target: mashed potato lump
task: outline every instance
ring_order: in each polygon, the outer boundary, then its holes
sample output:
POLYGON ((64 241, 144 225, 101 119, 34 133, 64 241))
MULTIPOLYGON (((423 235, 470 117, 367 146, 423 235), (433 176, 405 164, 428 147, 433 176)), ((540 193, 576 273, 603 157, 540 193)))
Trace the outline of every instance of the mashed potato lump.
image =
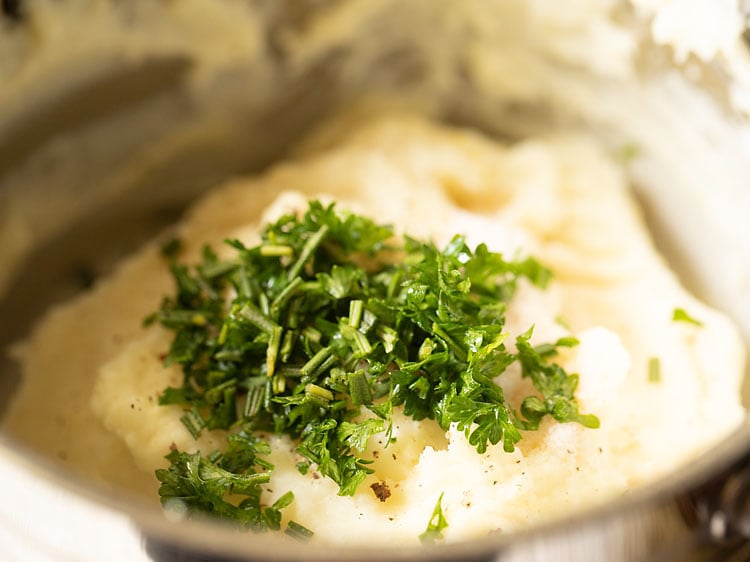
MULTIPOLYGON (((507 329, 514 336, 535 325, 534 338, 540 342, 574 334, 581 344, 565 352, 560 363, 581 377, 577 397, 583 411, 599 416, 599 430, 545 420, 539 431, 527 432, 512 454, 492 446, 480 456, 455 427, 444 433, 434 421, 416 421, 395 413, 394 442, 387 446, 373 436, 367 450, 374 470, 353 498, 338 496, 335 482, 297 471, 293 442, 283 436, 272 437, 274 474, 264 493, 269 502, 291 489, 297 498, 284 514, 314 531, 317 540, 333 544, 368 544, 376 537, 396 543, 417 542, 441 493, 447 540, 510 532, 612 499, 664 475, 698 455, 738 425, 745 414, 738 396, 744 361, 743 345, 731 322, 687 293, 655 250, 632 198, 622 168, 592 139, 571 135, 530 140, 507 146, 471 133, 402 115, 368 120, 353 128, 334 128, 308 143, 291 159, 256 178, 235 180, 219 188, 195 205, 175 230, 185 243, 186 260, 197 261, 202 245, 234 237, 255 244, 259 227, 285 212, 304 209, 309 198, 320 198, 397 227, 398 231, 444 244, 456 233, 464 234, 472 246, 481 242, 509 256, 532 255, 554 271, 554 282, 545 290, 523 284, 508 310, 507 329), (684 309, 702 325, 673 320, 674 309, 684 309), (392 494, 382 502, 369 485, 385 484, 392 494), (661 368, 658 380, 649 377, 649 364, 657 358, 661 368)), ((24 383, 5 421, 7 431, 49 454, 57 455, 83 475, 157 500, 154 469, 168 465, 164 457, 172 444, 184 450, 210 452, 224 443, 224 432, 205 432, 196 442, 180 421, 181 407, 157 405, 158 394, 168 385, 179 385, 179 368, 163 368, 161 358, 169 343, 169 334, 160 327, 142 328, 142 320, 172 287, 156 241, 125 262, 92 291, 50 312, 19 351, 24 367, 24 383)), ((528 383, 512 368, 499 380, 514 408, 531 391, 528 383)))

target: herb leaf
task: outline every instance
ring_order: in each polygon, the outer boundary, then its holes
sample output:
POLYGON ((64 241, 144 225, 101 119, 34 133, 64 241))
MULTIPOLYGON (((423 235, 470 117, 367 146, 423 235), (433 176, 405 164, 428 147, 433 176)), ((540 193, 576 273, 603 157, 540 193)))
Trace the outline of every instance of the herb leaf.
POLYGON ((691 316, 684 308, 674 308, 673 313, 672 320, 676 322, 683 322, 695 325, 695 326, 702 327, 704 323, 691 316))
POLYGON ((279 511, 294 499, 290 492, 269 507, 263 507, 261 503, 262 484, 269 482, 272 466, 257 456, 271 452, 267 444, 245 433, 231 435, 226 453, 213 455, 211 459, 204 457, 199 453, 190 454, 174 449, 166 457, 171 463, 170 468, 157 470, 156 475, 161 484, 159 491, 162 503, 169 507, 179 506, 189 515, 210 513, 235 522, 241 526, 258 531, 280 529, 281 515, 279 511), (228 496, 245 498, 240 501, 231 502, 228 496))
POLYGON ((420 541, 424 544, 430 544, 443 539, 443 531, 448 527, 448 523, 443 513, 442 506, 442 500, 445 493, 441 493, 437 501, 425 531, 419 535, 420 541))

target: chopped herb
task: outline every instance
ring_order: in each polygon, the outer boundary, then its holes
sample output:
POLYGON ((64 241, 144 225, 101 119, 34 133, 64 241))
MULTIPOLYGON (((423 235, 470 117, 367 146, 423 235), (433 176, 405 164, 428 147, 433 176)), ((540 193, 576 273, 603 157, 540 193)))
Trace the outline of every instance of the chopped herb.
POLYGON ((661 373, 661 363, 659 357, 651 357, 648 362, 648 381, 651 383, 657 383, 661 382, 662 378, 661 373))
POLYGON ((567 320, 561 315, 557 315, 554 320, 557 324, 565 329, 569 331, 572 331, 571 327, 567 320))
POLYGON ((626 143, 621 146, 616 150, 615 157, 623 164, 629 164, 639 156, 642 152, 642 148, 638 144, 634 143, 626 143))
POLYGON ((694 318, 685 310, 681 308, 674 308, 673 313, 672 320, 676 322, 683 322, 692 324, 699 327, 703 326, 703 322, 694 318))
POLYGON ((172 465, 167 469, 157 469, 156 475, 161 484, 159 491, 163 505, 168 508, 179 507, 189 515, 210 513, 232 521, 241 526, 255 530, 278 530, 281 526, 281 510, 293 501, 292 493, 287 493, 268 508, 261 503, 262 485, 269 481, 272 466, 259 456, 271 453, 268 444, 253 436, 241 432, 230 435, 226 452, 213 454, 210 459, 202 456, 198 453, 190 454, 174 449, 166 456, 172 465), (231 502, 227 496, 245 498, 240 501, 231 502))
POLYGON ((173 237, 168 240, 162 245, 160 250, 162 255, 169 259, 175 259, 182 249, 183 245, 181 239, 176 237, 173 237))
POLYGON ((294 521, 289 521, 287 528, 285 532, 288 535, 296 539, 304 541, 310 538, 314 535, 313 531, 294 521))
POLYGON ((443 513, 442 506, 442 500, 445 493, 441 493, 437 501, 425 531, 419 536, 420 540, 423 544, 430 544, 443 539, 443 530, 448 527, 448 523, 443 513))
POLYGON ((270 477, 271 466, 260 457, 260 433, 284 434, 296 440, 300 473, 315 465, 315 472, 338 483, 340 495, 353 495, 372 469, 364 453, 370 436, 383 433, 386 442, 394 441, 392 415, 396 407, 415 420, 432 419, 446 430, 455 423, 480 454, 501 441, 505 451, 513 451, 524 430, 534 430, 547 414, 559 422, 574 422, 597 428, 597 417, 580 413, 574 394, 578 379, 553 361, 559 348, 578 344, 572 337, 532 347, 531 329, 515 338, 515 352, 506 347, 505 311, 521 278, 545 288, 552 273, 532 258, 511 262, 481 244, 473 252, 462 237, 456 235, 444 249, 409 237, 398 239, 391 228, 313 200, 303 216, 286 215, 264 229, 259 246, 248 248, 235 239, 227 241, 237 255, 222 261, 210 247, 204 249, 202 262, 192 269, 169 258, 176 290, 146 322, 157 322, 175 333, 164 363, 180 365, 184 374, 181 388, 166 388, 159 399, 161 404, 179 404, 185 408, 183 423, 194 436, 215 429, 229 430, 230 448, 205 457, 172 451, 168 456, 172 467, 158 472, 163 502, 180 499, 189 509, 231 518, 253 529, 277 529, 282 504, 260 509, 260 485, 270 477), (515 411, 506 401, 496 378, 515 362, 537 390, 515 411), (248 495, 236 506, 224 496, 248 495))

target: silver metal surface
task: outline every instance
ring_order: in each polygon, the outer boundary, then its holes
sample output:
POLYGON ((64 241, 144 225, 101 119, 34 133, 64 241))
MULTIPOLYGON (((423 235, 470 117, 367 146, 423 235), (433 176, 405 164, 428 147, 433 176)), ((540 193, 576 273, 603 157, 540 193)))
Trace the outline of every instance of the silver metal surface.
MULTIPOLYGON (((6 281, 0 316, 13 322, 0 322, 0 347, 20 338, 45 309, 84 288, 94 276, 107 274, 114 262, 172 221, 192 198, 222 178, 258 170, 284 155, 293 141, 335 109, 374 89, 392 94, 418 92, 419 73, 425 71, 419 57, 397 41, 380 53, 388 68, 378 68, 370 82, 345 83, 340 76, 341 54, 332 52, 300 74, 285 69, 281 46, 276 66, 268 68, 236 68, 217 77, 211 87, 197 92, 186 87, 191 77, 191 61, 180 58, 158 58, 134 66, 124 61, 114 61, 84 82, 66 85, 54 105, 30 109, 31 117, 20 122, 0 113, 0 201, 6 205, 27 197, 68 201, 62 221, 40 225, 33 242, 20 249, 12 271, 3 271, 6 281), (223 123, 222 135, 196 135, 155 158, 141 149, 153 137, 168 145, 191 125, 223 123), (259 79, 275 84, 266 95, 242 97, 259 79), (122 119, 129 120, 128 134, 115 134, 122 119), (103 202, 89 194, 97 190, 113 194, 103 202), (138 175, 125 174, 130 169, 142 170, 138 175)), ((120 495, 116 489, 89 486, 55 460, 39 456, 5 435, 0 437, 0 463, 10 463, 39 480, 70 492, 94 512, 123 514, 134 530, 132 540, 143 540, 148 557, 158 562, 205 560, 356 560, 361 562, 382 560, 571 561, 599 560, 620 561, 688 562, 750 559, 750 428, 746 425, 725 442, 667 480, 635 492, 610 505, 522 533, 427 549, 336 549, 315 545, 290 544, 262 535, 250 549, 225 528, 207 523, 166 521, 157 507, 120 495)), ((496 136, 505 133, 488 120, 467 77, 464 88, 447 97, 438 114, 448 121, 484 127, 496 136)), ((18 381, 13 364, 5 356, 0 362, 0 413, 18 381)), ((271 45, 284 25, 305 25, 302 11, 268 30, 267 40, 271 45)), ((546 116, 548 108, 511 106, 497 111, 546 116)), ((23 3, 3 1, 2 8, 22 25, 23 3)), ((77 508, 74 504, 47 523, 64 525, 77 508)), ((69 530, 85 542, 89 526, 69 530)), ((0 226, 13 219, 0 213, 0 226)))

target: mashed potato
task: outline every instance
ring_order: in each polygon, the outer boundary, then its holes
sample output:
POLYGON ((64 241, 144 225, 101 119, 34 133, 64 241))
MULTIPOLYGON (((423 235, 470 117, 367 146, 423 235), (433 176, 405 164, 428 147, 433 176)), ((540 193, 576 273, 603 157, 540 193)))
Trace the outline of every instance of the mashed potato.
MULTIPOLYGON (((447 540, 510 532, 615 498, 684 464, 736 427, 744 417, 739 395, 744 358, 740 337, 726 318, 688 295, 656 252, 631 197, 622 170, 590 139, 574 136, 539 139, 505 147, 471 132, 451 129, 406 116, 375 119, 356 128, 338 127, 308 143, 294 160, 279 165, 259 178, 238 180, 221 187, 195 206, 176 230, 186 245, 186 260, 197 261, 201 247, 233 236, 254 244, 259 227, 281 213, 304 208, 309 197, 323 198, 441 245, 456 233, 508 255, 532 254, 556 272, 554 282, 546 291, 523 285, 508 311, 508 328, 513 336, 535 325, 534 339, 545 342, 572 333, 581 343, 564 354, 560 364, 581 376, 577 396, 583 411, 599 416, 600 429, 544 421, 539 431, 527 432, 513 453, 504 453, 500 444, 479 455, 455 427, 444 433, 434 421, 414 421, 396 413, 394 435, 398 440, 386 447, 375 435, 367 448, 375 471, 353 497, 338 497, 335 483, 314 473, 299 474, 294 444, 285 437, 272 437, 274 473, 265 493, 269 502, 291 489, 297 498, 284 515, 312 529, 320 542, 365 544, 386 536, 389 543, 413 543, 423 531, 441 492, 447 540), (678 307, 700 321, 702 326, 672 320, 678 307), (391 496, 381 502, 370 485, 387 486, 391 496), (661 366, 658 381, 649 376, 649 364, 656 358, 661 366)), ((56 454, 85 476, 157 498, 153 469, 167 465, 164 456, 171 445, 207 453, 223 444, 223 432, 205 432, 196 442, 180 422, 181 407, 156 404, 163 387, 180 384, 178 368, 163 368, 161 358, 169 344, 169 334, 160 328, 142 329, 141 321, 171 289, 171 279, 154 242, 89 293, 55 310, 39 325, 21 353, 25 371, 24 384, 6 420, 7 430, 48 453, 56 454)), ((499 380, 514 408, 529 391, 528 382, 512 369, 499 380)))

